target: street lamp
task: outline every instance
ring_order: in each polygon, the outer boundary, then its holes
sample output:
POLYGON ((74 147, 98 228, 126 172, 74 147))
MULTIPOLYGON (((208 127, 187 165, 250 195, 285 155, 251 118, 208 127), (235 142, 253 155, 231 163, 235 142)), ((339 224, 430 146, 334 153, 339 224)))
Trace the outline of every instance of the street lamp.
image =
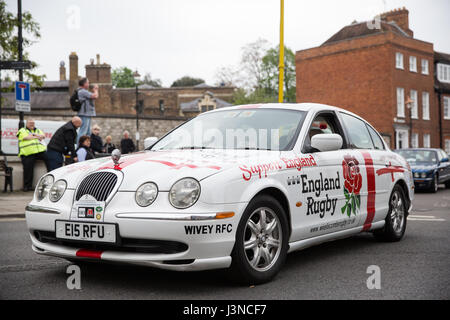
POLYGON ((412 130, 413 126, 412 119, 413 121, 412 112, 412 103, 414 102, 408 95, 408 97, 405 103, 406 106, 409 111, 409 118, 410 140, 410 147, 413 148, 413 134, 412 130))
POLYGON ((140 75, 137 70, 133 73, 133 79, 134 77, 136 92, 135 90, 136 96, 136 104, 135 106, 136 112, 136 151, 140 150, 139 149, 139 142, 140 138, 139 129, 139 114, 141 110, 140 109, 138 100, 138 96, 139 92, 138 93, 138 88, 140 77, 140 75))

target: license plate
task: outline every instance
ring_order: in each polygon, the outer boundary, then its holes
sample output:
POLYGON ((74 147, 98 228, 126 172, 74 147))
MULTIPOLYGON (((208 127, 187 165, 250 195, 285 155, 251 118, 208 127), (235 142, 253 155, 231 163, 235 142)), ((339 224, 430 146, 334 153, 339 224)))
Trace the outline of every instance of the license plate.
POLYGON ((57 220, 55 223, 56 229, 56 238, 61 239, 96 242, 116 243, 117 240, 116 237, 117 232, 115 224, 95 223, 78 222, 57 220))

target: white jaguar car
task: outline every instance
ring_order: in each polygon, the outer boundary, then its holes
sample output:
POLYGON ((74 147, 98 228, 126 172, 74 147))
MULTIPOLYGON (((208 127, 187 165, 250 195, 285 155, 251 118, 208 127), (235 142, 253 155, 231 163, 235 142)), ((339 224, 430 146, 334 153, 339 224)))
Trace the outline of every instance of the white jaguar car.
POLYGON ((101 158, 66 166, 48 173, 40 179, 33 199, 26 208, 26 217, 33 249, 36 253, 68 259, 128 263, 184 271, 229 268, 233 277, 247 283, 262 283, 270 280, 279 272, 289 252, 363 232, 372 232, 377 239, 396 242, 403 237, 414 193, 414 185, 410 167, 402 157, 391 151, 373 127, 355 114, 332 106, 305 103, 301 104, 270 104, 236 106, 203 113, 173 130, 144 151, 122 157, 116 149, 111 158, 101 158))

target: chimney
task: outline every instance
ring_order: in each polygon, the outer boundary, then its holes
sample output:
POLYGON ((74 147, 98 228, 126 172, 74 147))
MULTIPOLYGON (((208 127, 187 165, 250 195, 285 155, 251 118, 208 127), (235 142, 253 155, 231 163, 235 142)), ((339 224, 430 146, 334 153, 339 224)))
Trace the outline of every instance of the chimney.
POLYGON ((76 53, 72 52, 69 56, 69 92, 73 92, 78 86, 78 57, 76 53))
POLYGON ((66 72, 65 63, 66 62, 62 61, 60 63, 59 74, 60 72, 60 81, 65 81, 66 79, 66 72))
POLYGON ((96 61, 97 65, 100 65, 100 54, 96 54, 96 59, 97 63, 96 61))
POLYGON ((409 29, 409 12, 404 6, 403 8, 395 9, 388 12, 383 13, 380 15, 382 20, 387 22, 391 22, 391 21, 395 22, 398 26, 410 36, 413 37, 413 31, 409 29))

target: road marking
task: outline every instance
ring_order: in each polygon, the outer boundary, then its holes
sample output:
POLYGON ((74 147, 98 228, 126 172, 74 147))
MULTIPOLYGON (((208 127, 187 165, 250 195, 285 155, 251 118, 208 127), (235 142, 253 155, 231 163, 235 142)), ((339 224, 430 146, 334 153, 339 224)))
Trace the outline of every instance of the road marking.
POLYGON ((446 221, 445 219, 437 218, 434 216, 427 216, 413 215, 409 215, 408 217, 408 221, 438 221, 436 222, 442 221, 446 221))
POLYGON ((0 222, 5 222, 20 221, 25 221, 25 218, 0 218, 0 222))

